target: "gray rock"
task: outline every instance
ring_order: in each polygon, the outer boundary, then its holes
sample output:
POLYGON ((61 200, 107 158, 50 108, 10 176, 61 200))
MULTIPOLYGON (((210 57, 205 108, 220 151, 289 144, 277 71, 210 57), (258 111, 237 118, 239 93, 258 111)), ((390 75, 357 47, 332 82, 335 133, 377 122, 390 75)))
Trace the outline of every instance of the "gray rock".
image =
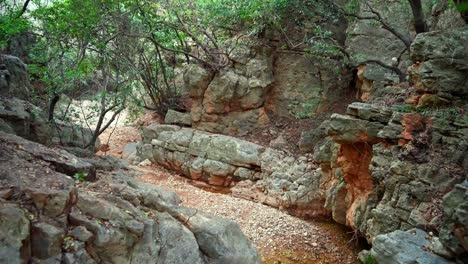
POLYGON ((328 131, 328 135, 332 137, 334 141, 339 142, 373 142, 378 141, 378 132, 385 126, 381 123, 377 122, 372 122, 365 120, 348 116, 337 114, 332 114, 330 124, 328 131))
POLYGON ((78 240, 84 242, 86 242, 94 235, 84 227, 82 226, 80 226, 75 228, 68 234, 70 235, 78 240))
POLYGON ((226 264, 233 264, 242 263, 249 264, 260 263, 260 259, 256 250, 245 237, 239 227, 239 225, 234 222, 191 209, 183 208, 179 208, 176 214, 188 221, 187 226, 194 235, 201 250, 207 257, 209 263, 226 264))
MULTIPOLYGON (((58 144, 65 146, 72 147, 84 148, 91 140, 93 136, 93 132, 91 129, 83 127, 78 125, 57 120, 55 120, 53 126, 52 125, 53 131, 53 141, 58 144)), ((98 137, 94 145, 94 151, 97 151, 101 143, 98 137)))
POLYGON ((28 256, 21 253, 26 252, 30 250, 29 246, 22 242, 29 240, 30 234, 30 224, 24 211, 15 205, 1 202, 0 205, 0 227, 0 263, 7 263, 18 264, 28 262, 28 256))
POLYGON ((430 249, 433 248, 432 241, 428 239, 428 235, 425 231, 418 229, 412 229, 405 232, 400 230, 395 231, 391 233, 376 236, 373 241, 370 253, 377 263, 382 264, 412 264, 416 263, 421 264, 434 264, 453 263, 431 252, 430 249))
POLYGON ((24 151, 37 158, 53 164, 56 166, 56 171, 72 176, 78 173, 87 173, 86 180, 91 181, 96 180, 96 176, 95 167, 91 164, 63 150, 53 150, 46 147, 40 144, 26 140, 17 136, 0 132, 1 137, 2 136, 3 140, 12 144, 14 143, 22 146, 22 148, 24 151))
POLYGON ((29 75, 27 70, 27 66, 17 57, 9 55, 5 55, 1 54, 0 57, 0 95, 3 96, 16 97, 25 100, 30 100, 30 90, 29 75))
POLYGON ((41 109, 26 101, 21 100, 17 98, 8 98, 0 97, 0 117, 3 121, 2 130, 8 133, 11 133, 42 144, 48 145, 51 141, 52 127, 47 123, 46 118, 41 109))
POLYGON ((176 110, 169 109, 166 114, 164 122, 167 124, 174 124, 178 125, 191 126, 192 122, 190 113, 185 113, 174 111, 176 110))
POLYGON ((150 144, 152 139, 157 139, 160 133, 166 131, 176 131, 182 128, 179 127, 174 125, 166 125, 152 124, 154 125, 150 125, 143 128, 141 134, 142 138, 142 142, 145 144, 150 144))
POLYGON ((130 161, 135 161, 137 158, 137 148, 139 147, 140 143, 134 142, 130 142, 124 146, 122 153, 122 158, 127 160, 130 161))
POLYGON ((54 257, 60 254, 62 249, 62 240, 64 236, 64 230, 58 228, 49 224, 40 222, 42 223, 34 223, 31 230, 31 244, 32 256, 43 260, 54 257))
POLYGON ((448 193, 444 196, 442 205, 444 213, 443 223, 440 232, 440 241, 453 252, 457 254, 460 254, 467 251, 468 243, 467 244, 468 236, 466 230, 468 230, 468 180, 466 180, 461 184, 456 184, 452 191, 448 193))
MULTIPOLYGON (((190 263, 199 264, 206 263, 199 249, 199 245, 197 240, 189 229, 176 220, 169 214, 165 213, 160 215, 159 230, 159 236, 161 239, 161 247, 159 255, 162 261, 161 263, 165 263, 169 264, 171 263, 192 264, 190 263)), ((203 252, 202 247, 201 250, 203 252)))
POLYGON ((310 131, 303 131, 299 140, 298 144, 299 150, 300 148, 301 153, 308 153, 313 152, 315 146, 327 136, 327 132, 329 124, 328 120, 325 121, 321 123, 319 127, 310 131))
POLYGON ((459 97, 466 96, 468 93, 466 76, 468 73, 468 67, 466 62, 468 58, 466 51, 468 48, 468 27, 463 27, 458 29, 430 32, 417 35, 411 46, 411 57, 414 62, 420 62, 412 66, 409 70, 410 76, 417 90, 426 93, 438 93, 443 98, 447 94, 459 97))

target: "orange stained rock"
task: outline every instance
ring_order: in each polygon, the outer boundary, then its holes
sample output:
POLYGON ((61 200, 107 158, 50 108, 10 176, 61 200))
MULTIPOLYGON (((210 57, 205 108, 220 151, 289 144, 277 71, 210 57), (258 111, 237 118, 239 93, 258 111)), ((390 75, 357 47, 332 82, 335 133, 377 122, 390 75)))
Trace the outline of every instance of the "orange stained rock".
POLYGON ((374 187, 372 181, 369 167, 372 157, 372 145, 365 142, 358 142, 356 143, 350 143, 342 144, 337 162, 343 170, 344 175, 344 179, 348 186, 348 195, 350 195, 350 205, 346 213, 346 221, 349 226, 354 227, 353 223, 355 218, 356 210, 366 201, 368 196, 372 191, 374 187))
POLYGON ((407 113, 409 114, 404 114, 402 119, 402 123, 404 127, 404 131, 403 129, 402 134, 403 139, 409 140, 413 140, 413 135, 415 132, 419 132, 423 130, 425 126, 425 120, 423 116, 419 114, 415 113, 407 113))

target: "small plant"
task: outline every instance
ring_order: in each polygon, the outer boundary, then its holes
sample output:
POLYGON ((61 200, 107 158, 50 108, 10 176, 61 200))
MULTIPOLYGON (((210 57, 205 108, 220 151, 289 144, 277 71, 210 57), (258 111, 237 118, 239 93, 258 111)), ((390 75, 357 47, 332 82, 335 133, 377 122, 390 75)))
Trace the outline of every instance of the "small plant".
POLYGON ((75 245, 74 240, 72 237, 68 236, 66 237, 65 237, 62 244, 62 248, 66 251, 72 251, 75 245))
POLYGON ((371 254, 369 254, 368 256, 367 254, 366 260, 365 258, 364 264, 375 264, 377 263, 375 259, 373 258, 371 254))
POLYGON ((86 179, 88 175, 88 173, 82 172, 78 173, 75 173, 73 176, 74 179, 80 182, 84 182, 86 179))

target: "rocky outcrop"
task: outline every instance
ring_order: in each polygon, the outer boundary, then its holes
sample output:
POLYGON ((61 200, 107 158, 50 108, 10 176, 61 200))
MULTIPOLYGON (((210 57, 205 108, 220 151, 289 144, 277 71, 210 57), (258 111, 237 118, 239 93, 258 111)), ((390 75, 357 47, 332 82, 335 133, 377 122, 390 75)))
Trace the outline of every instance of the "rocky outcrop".
POLYGON ((380 264, 409 264, 413 263, 424 264, 444 264, 453 263, 436 254, 443 254, 444 252, 439 251, 442 247, 437 237, 432 236, 420 229, 412 229, 405 232, 400 230, 395 231, 390 233, 377 236, 374 240, 373 246, 368 257, 373 261, 380 264))
POLYGON ((465 155, 468 151, 467 134, 462 132, 468 128, 466 116, 454 116, 450 119, 432 118, 413 113, 400 113, 388 108, 359 103, 354 103, 348 106, 348 115, 332 114, 328 132, 334 143, 319 150, 316 156, 330 158, 321 160, 322 171, 330 171, 333 183, 327 194, 326 205, 331 211, 335 221, 348 225, 362 233, 372 242, 378 235, 398 230, 407 230, 413 227, 422 227, 440 232, 441 241, 445 247, 452 249, 451 254, 462 256, 464 240, 467 239, 464 227, 457 229, 462 221, 466 220, 466 211, 453 201, 461 201, 466 194, 466 188, 456 184, 466 180, 468 159, 465 155), (326 156, 321 152, 332 153, 326 156), (448 225, 451 231, 444 230, 448 225))
POLYGON ((176 110, 169 109, 166 114, 164 122, 167 124, 171 124, 187 126, 191 126, 192 122, 190 113, 185 113, 174 111, 176 110))
POLYGON ((30 100, 30 88, 29 77, 26 64, 25 64, 18 58, 10 55, 6 55, 0 54, 0 96, 16 97, 25 100, 30 100))
MULTIPOLYGON (((402 41, 387 30, 375 19, 353 19, 347 29, 346 49, 356 61, 378 60, 388 65, 397 66, 402 72, 406 72, 407 67, 411 65, 408 51, 402 41)), ((385 23, 402 35, 407 38, 408 42, 413 41, 417 42, 427 34, 438 35, 440 42, 445 40, 439 33, 428 33, 416 35, 413 24, 413 17, 409 3, 392 2, 381 0, 366 1, 373 10, 379 13, 385 23)), ((398 75, 391 71, 373 63, 359 65, 357 73, 357 88, 359 92, 358 96, 361 100, 366 102, 374 97, 374 94, 386 86, 399 83, 398 75)), ((446 1, 439 1, 435 3, 423 3, 429 7, 425 11, 426 23, 431 30, 441 30, 439 32, 446 32, 466 25, 457 10, 449 6, 446 1)), ((359 16, 370 17, 374 15, 363 1, 356 1, 351 4, 359 16)), ((446 62, 444 66, 439 63, 440 68, 430 68, 434 65, 426 65, 424 72, 430 75, 431 73, 440 74, 445 79, 451 79, 444 72, 438 70, 451 65, 446 62)), ((455 49, 463 49, 466 44, 462 39, 458 39, 460 45, 455 49)), ((441 49, 449 56, 445 58, 450 58, 451 49, 441 49)))
POLYGON ((184 75, 185 84, 192 100, 191 113, 193 127, 206 131, 227 134, 243 134, 248 130, 268 122, 264 107, 265 96, 269 85, 273 82, 272 63, 272 59, 271 52, 264 50, 255 50, 242 46, 235 50, 234 61, 238 61, 233 66, 215 74, 211 73, 199 66, 193 64, 188 67, 184 75))
POLYGON ((294 158, 287 155, 283 152, 232 137, 218 134, 213 134, 188 128, 165 125, 154 125, 144 128, 142 133, 143 141, 138 148, 138 156, 142 159, 148 159, 169 169, 175 170, 192 179, 206 182, 212 186, 225 187, 231 187, 234 195, 264 203, 276 207, 287 209, 297 215, 306 216, 320 216, 329 213, 323 207, 324 197, 321 187, 320 173, 316 172, 314 166, 308 163, 305 157, 294 158))
POLYGON ((285 53, 278 52, 275 57, 275 62, 273 66, 273 71, 274 81, 266 96, 265 107, 268 111, 281 116, 288 116, 298 118, 305 118, 310 117, 318 113, 327 103, 334 102, 343 95, 350 81, 350 76, 345 68, 340 62, 331 59, 317 58, 312 58, 303 54, 285 53))
MULTIPOLYGON (((14 134, 45 145, 58 144, 63 146, 84 148, 92 137, 92 132, 89 128, 84 128, 80 126, 60 121, 48 122, 47 119, 40 108, 26 101, 13 97, 0 97, 0 130, 7 133, 14 134)), ((100 143, 98 139, 95 146, 96 150, 100 143)))
POLYGON ((77 183, 72 177, 62 173, 59 168, 63 165, 73 168, 82 168, 80 159, 62 151, 53 150, 13 135, 0 132, 0 168, 0 222, 0 262, 5 263, 209 263, 260 263, 257 252, 246 239, 237 224, 196 210, 179 206, 180 200, 173 192, 150 185, 139 184, 121 173, 101 174, 98 181, 91 183, 77 183))
POLYGON ((446 104, 453 100, 459 100, 468 96, 468 81, 466 77, 468 74, 468 27, 464 27, 453 30, 439 31, 430 32, 418 35, 411 46, 411 58, 414 63, 409 69, 409 74, 411 83, 416 90, 417 95, 414 100, 416 105, 422 107, 431 107, 446 104))
MULTIPOLYGON (((218 72, 213 73, 195 64, 188 65, 184 73, 184 90, 188 91, 191 105, 190 110, 192 127, 207 132, 241 136, 245 135, 255 129, 270 123, 271 114, 281 116, 304 118, 312 116, 329 103, 337 101, 350 81, 350 76, 342 62, 333 59, 317 58, 298 53, 282 52, 277 43, 258 43, 266 40, 241 40, 233 49, 232 56, 232 65, 218 72)), ((165 123, 186 125, 190 122, 171 122, 165 123)), ((170 112, 171 117, 175 114, 170 112)))
POLYGON ((0 97, 0 130, 7 133, 15 134, 33 141, 48 145, 51 141, 52 128, 47 122, 47 120, 39 108, 28 102, 15 98, 0 97))

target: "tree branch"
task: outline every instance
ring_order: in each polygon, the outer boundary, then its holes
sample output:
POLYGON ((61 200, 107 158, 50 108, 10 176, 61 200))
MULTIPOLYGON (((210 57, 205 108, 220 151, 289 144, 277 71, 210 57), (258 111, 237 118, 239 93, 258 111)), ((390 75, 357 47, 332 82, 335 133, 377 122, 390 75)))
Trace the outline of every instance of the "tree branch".
POLYGON ((26 0, 24 3, 22 8, 20 12, 17 16, 17 18, 20 18, 27 10, 27 8, 30 2, 30 0, 26 0))

